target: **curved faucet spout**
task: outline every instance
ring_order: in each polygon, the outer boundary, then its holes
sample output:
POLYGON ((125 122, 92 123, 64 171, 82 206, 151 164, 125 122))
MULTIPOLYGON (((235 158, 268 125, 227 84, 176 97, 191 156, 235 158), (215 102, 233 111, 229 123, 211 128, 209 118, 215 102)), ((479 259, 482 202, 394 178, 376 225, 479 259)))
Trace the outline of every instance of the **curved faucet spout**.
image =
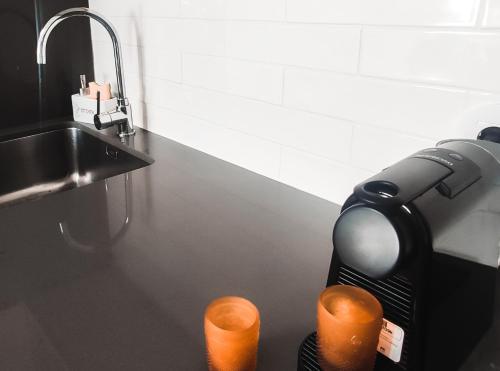
POLYGON ((95 20, 101 24, 108 32, 112 41, 115 61, 118 95, 118 99, 124 99, 126 95, 125 91, 122 61, 122 55, 120 42, 115 28, 105 17, 94 11, 88 8, 82 7, 73 8, 67 9, 58 13, 49 20, 43 28, 40 33, 37 44, 37 64, 46 64, 46 46, 49 36, 56 26, 64 20, 71 17, 80 16, 87 17, 95 20))
POLYGON ((95 20, 101 24, 108 32, 112 40, 115 62, 118 95, 117 100, 118 106, 115 112, 115 116, 120 117, 120 124, 110 121, 107 125, 108 127, 113 124, 117 124, 119 131, 119 135, 122 137, 135 134, 131 112, 131 108, 125 93, 125 88, 121 46, 119 40, 118 35, 115 28, 108 20, 98 13, 88 8, 81 7, 67 9, 58 13, 49 20, 40 32, 37 43, 37 64, 46 64, 46 49, 47 41, 51 33, 57 25, 66 19, 73 17, 80 16, 87 17, 95 20), (127 122, 126 126, 121 124, 125 118, 127 122))

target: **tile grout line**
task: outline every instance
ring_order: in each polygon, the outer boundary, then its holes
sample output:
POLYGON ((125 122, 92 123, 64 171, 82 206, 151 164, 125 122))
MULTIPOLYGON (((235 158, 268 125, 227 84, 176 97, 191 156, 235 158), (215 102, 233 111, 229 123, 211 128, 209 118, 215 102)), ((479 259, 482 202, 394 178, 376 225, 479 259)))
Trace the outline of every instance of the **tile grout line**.
POLYGON ((179 50, 180 58, 180 83, 183 84, 184 84, 184 54, 182 50, 179 50))
POLYGON ((479 0, 477 11, 475 26, 476 29, 483 30, 483 25, 486 18, 487 10, 488 6, 487 1, 489 0, 479 0))
POLYGON ((285 98, 285 91, 286 85, 285 87, 286 71, 286 67, 283 67, 282 70, 282 75, 281 98, 281 106, 284 106, 285 98))
POLYGON ((357 68, 356 70, 358 75, 360 75, 361 65, 362 52, 363 42, 364 27, 361 27, 359 34, 358 51, 358 59, 357 68))
POLYGON ((280 145, 280 151, 279 162, 278 175, 278 179, 281 179, 282 177, 283 158, 283 147, 284 146, 280 145))

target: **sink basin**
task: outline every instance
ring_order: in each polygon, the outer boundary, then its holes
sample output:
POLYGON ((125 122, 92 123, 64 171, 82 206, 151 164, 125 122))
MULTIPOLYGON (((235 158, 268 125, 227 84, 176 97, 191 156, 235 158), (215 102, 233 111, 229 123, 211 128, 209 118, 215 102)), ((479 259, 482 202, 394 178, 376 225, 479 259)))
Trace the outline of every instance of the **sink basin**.
POLYGON ((76 127, 62 127, 26 136, 0 141, 0 206, 17 201, 36 198, 52 193, 82 186, 117 175, 150 165, 154 161, 142 154, 121 145, 113 145, 90 130, 76 127))

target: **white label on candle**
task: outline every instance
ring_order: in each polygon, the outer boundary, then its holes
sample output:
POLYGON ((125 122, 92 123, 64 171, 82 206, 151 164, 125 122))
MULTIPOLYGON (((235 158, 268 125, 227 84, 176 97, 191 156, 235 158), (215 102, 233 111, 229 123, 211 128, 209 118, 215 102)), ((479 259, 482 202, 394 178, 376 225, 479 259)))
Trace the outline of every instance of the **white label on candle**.
POLYGON ((378 346, 377 349, 378 351, 390 359, 395 362, 400 362, 404 338, 404 330, 400 327, 389 321, 383 318, 383 324, 382 329, 380 333, 378 346))

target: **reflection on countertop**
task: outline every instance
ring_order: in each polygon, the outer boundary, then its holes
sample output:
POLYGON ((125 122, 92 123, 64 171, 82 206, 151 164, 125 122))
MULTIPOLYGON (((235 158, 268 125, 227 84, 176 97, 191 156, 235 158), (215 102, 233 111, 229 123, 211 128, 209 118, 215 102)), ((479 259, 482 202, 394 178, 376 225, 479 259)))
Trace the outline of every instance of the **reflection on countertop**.
POLYGON ((331 228, 339 210, 337 206, 150 133, 140 131, 128 141, 129 146, 148 154, 156 160, 152 165, 82 187, 47 196, 41 199, 0 208, 0 320, 1 326, 17 336, 0 335, 0 369, 33 370, 109 370, 166 369, 185 370, 206 369, 202 320, 205 306, 215 297, 230 294, 247 296, 260 307, 263 322, 260 355, 261 369, 294 369, 296 360, 296 350, 302 336, 314 327, 315 297, 325 284, 331 252, 331 228))
MULTIPOLYGON (((293 370, 296 366, 297 349, 301 341, 315 326, 315 299, 325 285, 332 251, 331 230, 339 211, 338 206, 143 130, 139 130, 135 138, 129 138, 128 145, 153 157, 155 161, 152 165, 82 187, 0 209, 0 328, 7 330, 0 332, 0 370, 206 370, 202 320, 205 307, 213 298, 228 294, 246 296, 260 308, 262 320, 258 370, 293 370)), ((465 370, 493 369, 500 366, 499 355, 490 351, 500 344, 498 319, 496 329, 487 336, 465 370)))

